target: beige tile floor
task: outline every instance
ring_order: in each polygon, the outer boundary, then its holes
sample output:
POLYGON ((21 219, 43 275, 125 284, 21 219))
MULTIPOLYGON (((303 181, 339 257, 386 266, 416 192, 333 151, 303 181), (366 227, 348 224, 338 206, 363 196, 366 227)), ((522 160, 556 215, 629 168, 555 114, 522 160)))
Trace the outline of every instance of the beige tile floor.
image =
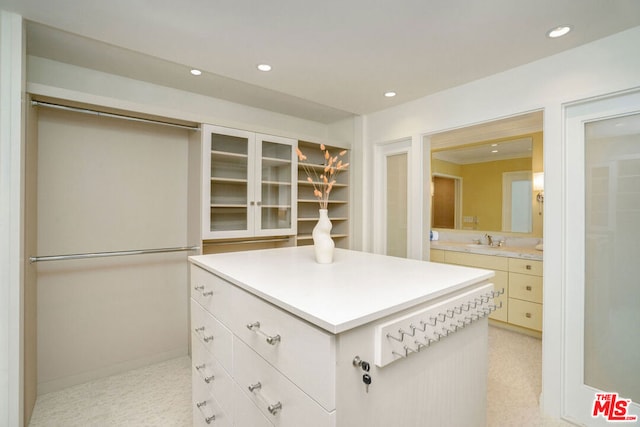
MULTIPOLYGON (((30 427, 95 427, 136 426, 178 427, 191 425, 191 373, 189 357, 183 357, 39 396, 33 414, 30 427)), ((489 327, 489 341, 490 345, 487 420, 487 427, 544 427, 567 426, 571 424, 541 418, 538 411, 541 386, 541 340, 501 329, 489 327)))

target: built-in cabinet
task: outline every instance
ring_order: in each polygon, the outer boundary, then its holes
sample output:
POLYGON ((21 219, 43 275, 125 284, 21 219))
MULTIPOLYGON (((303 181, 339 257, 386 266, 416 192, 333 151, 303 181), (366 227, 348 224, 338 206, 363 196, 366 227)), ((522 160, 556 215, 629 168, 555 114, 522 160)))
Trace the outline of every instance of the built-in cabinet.
POLYGON ((295 152, 297 141, 292 139, 209 125, 204 124, 202 128, 202 235, 202 240, 233 238, 245 238, 265 236, 283 236, 296 234, 297 219, 297 159, 295 152))
MULTIPOLYGON (((298 146, 307 159, 298 163, 298 175, 297 179, 298 187, 298 217, 296 246, 309 245, 313 243, 312 236, 312 231, 319 218, 319 201, 314 195, 314 186, 319 184, 319 177, 323 173, 325 160, 319 144, 311 142, 299 141, 298 146), (306 171, 310 172, 312 183, 308 179, 309 175, 306 171)), ((328 207, 329 216, 333 226, 331 236, 335 243, 336 247, 349 248, 349 170, 347 169, 338 174, 329 198, 328 207)), ((332 156, 338 155, 344 148, 333 146, 325 146, 332 156)), ((340 158, 344 163, 349 162, 349 152, 340 158)))
POLYGON ((542 261, 508 257, 478 254, 436 249, 430 251, 432 261, 495 270, 494 289, 498 291, 504 289, 504 294, 495 300, 498 304, 502 303, 502 307, 490 315, 490 319, 539 333, 542 332, 542 314, 543 266, 542 261))

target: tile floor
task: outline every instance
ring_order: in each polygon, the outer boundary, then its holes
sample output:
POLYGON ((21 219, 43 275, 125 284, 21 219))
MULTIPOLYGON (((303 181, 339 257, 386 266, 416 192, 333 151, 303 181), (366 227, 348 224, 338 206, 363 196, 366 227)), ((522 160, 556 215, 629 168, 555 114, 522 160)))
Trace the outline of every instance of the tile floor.
MULTIPOLYGON (((183 357, 110 377, 75 386, 60 391, 38 396, 30 427, 110 427, 123 426, 186 427, 191 425, 191 379, 190 358, 183 357)), ((570 424, 540 418, 538 401, 541 389, 541 340, 494 327, 489 327, 489 342, 490 346, 487 419, 487 427, 543 427, 570 426, 570 424)))

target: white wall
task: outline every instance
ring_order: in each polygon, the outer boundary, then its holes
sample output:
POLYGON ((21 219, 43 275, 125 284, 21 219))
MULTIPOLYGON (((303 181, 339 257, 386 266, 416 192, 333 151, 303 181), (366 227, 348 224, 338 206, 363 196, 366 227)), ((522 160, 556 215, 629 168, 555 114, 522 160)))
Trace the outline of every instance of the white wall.
MULTIPOLYGON (((572 50, 393 108, 366 116, 364 120, 365 149, 364 182, 372 182, 374 171, 372 156, 373 146, 378 143, 411 137, 416 143, 421 143, 423 135, 483 122, 544 108, 545 230, 544 272, 545 276, 543 358, 543 407, 548 414, 556 417, 560 416, 561 392, 561 330, 564 268, 562 262, 563 222, 571 220, 564 216, 562 205, 564 186, 561 178, 563 161, 563 107, 566 103, 628 89, 640 86, 640 57, 637 53, 640 45, 640 26, 621 33, 602 39, 572 50)), ((373 189, 362 193, 362 203, 365 207, 363 219, 365 234, 373 235, 371 211, 373 193, 384 189, 373 189)), ((423 217, 428 212, 417 212, 417 216, 423 217)))
POLYGON ((0 426, 21 426, 23 422, 22 375, 22 297, 21 284, 23 273, 23 247, 22 206, 23 202, 22 177, 22 165, 24 156, 22 122, 22 91, 24 86, 23 67, 24 48, 21 16, 0 11, 0 426))

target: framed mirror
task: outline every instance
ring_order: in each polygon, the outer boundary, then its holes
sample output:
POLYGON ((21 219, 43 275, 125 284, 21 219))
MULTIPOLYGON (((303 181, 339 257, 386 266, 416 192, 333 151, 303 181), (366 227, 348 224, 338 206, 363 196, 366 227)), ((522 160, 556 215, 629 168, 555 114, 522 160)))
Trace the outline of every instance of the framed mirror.
MULTIPOLYGON (((512 136, 470 142, 471 136, 444 134, 432 136, 431 170, 432 174, 431 188, 432 204, 431 226, 435 229, 474 230, 489 232, 515 233, 542 238, 542 197, 537 197, 540 192, 533 188, 533 174, 542 172, 543 161, 542 157, 543 143, 541 112, 526 119, 539 121, 539 131, 517 134, 517 127, 511 130, 512 136)), ((533 125, 522 130, 538 130, 533 125)), ((484 132, 478 132, 476 138, 481 137, 484 132)), ((493 122, 493 129, 500 126, 493 122)))

